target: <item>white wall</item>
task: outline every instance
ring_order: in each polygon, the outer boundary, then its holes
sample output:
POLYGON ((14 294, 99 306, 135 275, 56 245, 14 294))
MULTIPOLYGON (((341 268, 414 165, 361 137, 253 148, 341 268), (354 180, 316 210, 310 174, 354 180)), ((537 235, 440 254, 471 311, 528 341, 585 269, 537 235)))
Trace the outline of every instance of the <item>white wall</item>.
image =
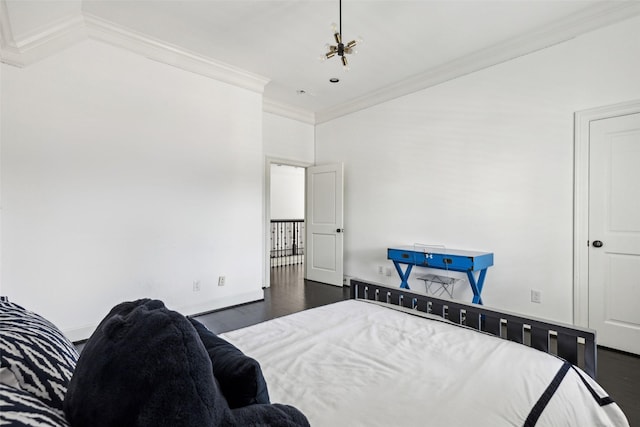
POLYGON ((51 319, 73 339, 85 338, 114 303, 141 297, 162 298, 166 304, 187 314, 262 298, 262 199, 264 172, 262 141, 262 95, 167 66, 99 42, 87 41, 23 69, 2 65, 2 293, 51 319), (219 275, 226 275, 226 287, 217 287, 219 275), (201 292, 193 292, 193 281, 200 281, 201 292))
POLYGON ((270 207, 271 219, 305 219, 305 168, 285 165, 271 164, 271 176, 270 207))
MULTIPOLYGON (((316 163, 342 161, 345 165, 345 267, 345 274, 395 284, 400 283, 396 274, 388 278, 377 274, 377 265, 391 266, 385 255, 388 246, 418 243, 439 244, 454 248, 495 252, 495 265, 489 269, 483 294, 485 304, 566 322, 572 322, 573 292, 572 273, 573 199, 573 115, 576 111, 640 98, 640 18, 635 18, 523 57, 318 126, 316 137, 316 163), (542 291, 542 304, 530 303, 530 289, 542 291)), ((467 285, 457 288, 456 297, 471 301, 471 289, 467 285)), ((416 289, 425 289, 415 278, 410 284, 416 289)))
POLYGON ((276 115, 276 114, 265 112, 263 118, 263 133, 264 149, 265 155, 269 157, 287 160, 297 163, 313 164, 315 153, 314 154, 315 129, 314 125, 276 115))

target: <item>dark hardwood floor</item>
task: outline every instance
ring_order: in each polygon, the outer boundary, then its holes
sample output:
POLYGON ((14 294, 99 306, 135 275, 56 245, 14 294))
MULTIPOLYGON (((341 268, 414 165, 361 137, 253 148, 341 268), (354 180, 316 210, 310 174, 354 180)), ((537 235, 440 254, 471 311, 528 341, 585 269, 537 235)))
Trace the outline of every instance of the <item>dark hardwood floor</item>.
POLYGON ((633 355, 599 347, 598 352, 598 381, 601 385, 624 411, 629 421, 631 427, 636 427, 640 426, 640 357, 633 355))
MULTIPOLYGON (((266 289, 264 301, 246 304, 198 316, 196 318, 217 334, 236 329, 306 309, 335 302, 349 297, 349 289, 336 287, 303 279, 303 266, 298 266, 272 268, 271 287, 266 289)), ((624 411, 632 427, 640 427, 640 357, 600 347, 598 351, 598 381, 624 411)))
POLYGON ((236 329, 285 315, 349 298, 349 288, 338 287, 316 282, 303 280, 304 266, 294 266, 273 268, 271 274, 271 287, 264 290, 265 301, 254 302, 194 317, 206 326, 213 332, 220 333, 236 329))

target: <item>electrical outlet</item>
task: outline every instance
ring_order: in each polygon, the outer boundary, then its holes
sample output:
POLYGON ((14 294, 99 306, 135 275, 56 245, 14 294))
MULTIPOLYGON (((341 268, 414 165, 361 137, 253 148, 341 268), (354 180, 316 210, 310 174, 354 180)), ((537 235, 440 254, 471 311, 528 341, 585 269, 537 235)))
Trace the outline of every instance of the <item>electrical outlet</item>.
POLYGON ((384 267, 381 265, 379 265, 378 268, 378 274, 383 275, 384 273, 384 267))
POLYGON ((535 290, 531 290, 531 302, 536 303, 541 303, 541 291, 535 290))
POLYGON ((219 276, 218 281, 218 286, 225 286, 226 279, 225 276, 219 276))
POLYGON ((200 281, 198 280, 194 280, 193 283, 193 292, 199 292, 201 288, 200 287, 200 281))

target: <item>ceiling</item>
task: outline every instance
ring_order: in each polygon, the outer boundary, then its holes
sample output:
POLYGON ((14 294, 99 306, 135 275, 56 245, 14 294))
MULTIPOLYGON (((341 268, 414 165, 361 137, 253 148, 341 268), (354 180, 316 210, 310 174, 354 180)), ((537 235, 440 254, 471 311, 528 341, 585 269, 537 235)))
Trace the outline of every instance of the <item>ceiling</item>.
POLYGON ((320 61, 327 43, 334 43, 330 24, 339 22, 339 0, 242 1, 198 0, 74 0, 66 1, 0 0, 4 17, 1 21, 4 44, 26 45, 65 22, 101 22, 160 43, 263 78, 265 103, 311 122, 320 122, 478 70, 569 39, 594 29, 640 14, 639 1, 504 0, 500 1, 423 0, 419 1, 344 0, 342 6, 342 30, 345 41, 360 37, 364 40, 358 47, 358 54, 349 56, 350 70, 344 71, 338 58, 320 61), (331 83, 329 78, 338 78, 340 83, 331 83))

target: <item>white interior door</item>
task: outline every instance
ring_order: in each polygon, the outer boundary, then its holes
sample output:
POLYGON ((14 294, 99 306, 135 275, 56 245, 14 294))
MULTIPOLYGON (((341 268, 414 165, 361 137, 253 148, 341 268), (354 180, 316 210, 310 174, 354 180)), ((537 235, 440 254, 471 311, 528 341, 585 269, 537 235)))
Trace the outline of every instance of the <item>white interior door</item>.
POLYGON ((311 280, 339 286, 343 286, 343 166, 341 163, 306 168, 306 238, 305 277, 311 280))
POLYGON ((640 311, 637 306, 640 301, 640 113, 592 121, 590 126, 589 159, 589 327, 597 330, 600 345, 640 354, 640 311))

